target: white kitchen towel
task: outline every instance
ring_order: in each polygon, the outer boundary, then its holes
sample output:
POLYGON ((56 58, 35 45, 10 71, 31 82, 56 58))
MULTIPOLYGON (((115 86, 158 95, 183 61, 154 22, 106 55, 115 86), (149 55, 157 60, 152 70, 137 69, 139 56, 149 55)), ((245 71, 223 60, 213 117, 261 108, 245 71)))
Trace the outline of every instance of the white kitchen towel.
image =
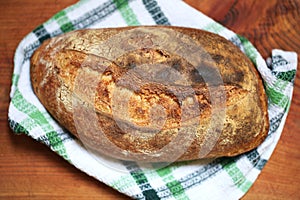
POLYGON ((8 113, 10 126, 15 133, 23 133, 44 144, 82 171, 102 182, 131 197, 137 199, 238 199, 246 193, 254 182, 271 155, 279 139, 285 123, 291 101, 295 76, 297 67, 297 54, 280 50, 272 50, 272 57, 267 64, 260 54, 248 40, 238 35, 196 10, 179 0, 83 0, 59 12, 28 34, 20 43, 15 53, 11 92, 11 100, 8 113), (156 24, 171 25, 203 29, 221 35, 235 44, 248 56, 255 65, 263 78, 268 98, 268 108, 270 124, 270 128, 267 139, 257 148, 247 153, 231 158, 222 158, 206 161, 200 160, 174 163, 164 168, 145 169, 137 163, 133 162, 118 161, 95 155, 87 150, 77 139, 73 137, 57 123, 45 109, 33 92, 30 81, 29 73, 30 65, 30 58, 35 49, 46 39, 77 29, 145 25, 154 25, 156 24))

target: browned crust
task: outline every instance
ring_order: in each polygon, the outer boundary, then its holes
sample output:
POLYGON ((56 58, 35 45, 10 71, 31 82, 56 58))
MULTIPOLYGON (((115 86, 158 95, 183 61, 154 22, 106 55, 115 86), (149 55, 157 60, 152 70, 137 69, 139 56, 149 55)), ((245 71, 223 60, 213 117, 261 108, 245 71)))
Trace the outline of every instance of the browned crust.
MULTIPOLYGON (((177 160, 189 160, 201 158, 239 155, 256 147, 266 138, 269 128, 266 96, 260 75, 250 60, 235 46, 224 38, 205 31, 190 28, 155 26, 148 26, 144 29, 158 30, 162 29, 173 30, 190 38, 210 55, 209 59, 205 59, 206 54, 201 55, 201 66, 208 75, 211 69, 219 69, 223 80, 226 99, 226 113, 222 130, 215 129, 216 134, 207 135, 210 124, 212 110, 223 109, 217 105, 212 108, 209 91, 204 80, 196 73, 191 63, 179 56, 158 48, 142 49, 129 52, 112 61, 97 55, 97 51, 92 50, 94 45, 134 27, 94 30, 81 30, 72 32, 44 42, 34 54, 31 60, 31 80, 34 91, 42 103, 58 122, 81 140, 88 147, 98 152, 114 157, 128 160, 171 161, 166 153, 154 158, 151 153, 158 151, 175 139, 177 135, 184 138, 191 138, 190 145, 177 160), (181 81, 170 83, 167 87, 160 83, 154 83, 145 76, 131 72, 125 80, 126 73, 135 67, 145 64, 158 64, 171 67, 188 78, 181 81), (122 96, 133 95, 128 100, 127 115, 121 114, 125 112, 113 112, 112 91, 119 91, 115 101, 122 103, 122 96), (192 106, 187 114, 183 114, 181 108, 183 104, 187 105, 192 101, 198 104, 201 112, 196 112, 192 106), (154 117, 150 119, 151 108, 158 105, 165 109, 165 114, 160 109, 152 110, 154 117), (212 148, 208 154, 202 155, 206 148, 212 148), (117 146, 121 151, 113 149, 111 144, 117 146), (194 94, 188 93, 189 88, 193 88, 194 94), (103 131, 103 135, 96 132, 99 128, 103 131), (152 132, 159 132, 154 136, 148 136, 152 132), (138 130, 135 135, 129 132, 133 130, 138 130), (80 112, 76 111, 78 107, 82 108, 80 112), (84 80, 77 79, 84 75, 84 80), (163 119, 154 116, 165 116, 163 119)), ((121 44, 126 47, 132 43, 141 42, 143 46, 152 42, 153 38, 134 39, 134 41, 126 40, 121 44)), ((157 75, 151 68, 145 68, 145 73, 157 75)), ((173 150, 178 153, 184 147, 177 145, 173 150)), ((175 40, 172 45, 177 45, 175 40)))

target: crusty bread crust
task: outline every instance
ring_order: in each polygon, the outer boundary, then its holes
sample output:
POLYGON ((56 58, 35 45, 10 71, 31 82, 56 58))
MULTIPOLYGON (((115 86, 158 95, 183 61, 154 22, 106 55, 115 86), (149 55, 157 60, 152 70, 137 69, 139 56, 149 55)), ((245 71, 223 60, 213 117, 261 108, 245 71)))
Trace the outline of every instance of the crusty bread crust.
POLYGON ((136 36, 123 34, 131 30, 134 31, 137 27, 79 30, 68 33, 46 41, 37 49, 31 59, 31 81, 35 93, 43 105, 59 123, 82 141, 84 145, 93 150, 113 157, 126 160, 163 161, 187 160, 226 156, 234 156, 248 151, 260 145, 267 135, 269 128, 266 96, 261 78, 253 64, 236 46, 222 37, 205 31, 190 28, 163 26, 144 26, 139 28, 136 36), (162 47, 172 48, 177 53, 184 43, 187 49, 198 48, 203 52, 197 57, 199 66, 195 66, 187 59, 162 47), (215 70, 220 74, 221 82, 214 82, 208 83, 213 77, 215 70), (156 40, 165 44, 157 45, 156 40))

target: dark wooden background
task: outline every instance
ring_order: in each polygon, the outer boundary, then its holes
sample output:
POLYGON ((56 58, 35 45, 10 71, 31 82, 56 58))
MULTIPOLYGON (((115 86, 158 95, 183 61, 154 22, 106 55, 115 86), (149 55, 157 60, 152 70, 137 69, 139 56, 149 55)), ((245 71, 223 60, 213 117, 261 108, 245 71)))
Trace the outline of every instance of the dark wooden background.
MULTIPOLYGON (((37 26, 62 9, 76 2, 75 0, 66 0, 62 1, 54 0, 0 0, 0 105, 0 199, 124 199, 129 198, 86 175, 75 168, 44 146, 25 136, 17 136, 12 133, 7 124, 7 116, 14 52, 20 40, 37 26)), ((300 0, 294 0, 199 0, 184 0, 189 4, 236 32, 247 37, 257 48, 265 58, 270 56, 271 50, 275 48, 300 52, 300 0)), ((253 186, 243 199, 300 199, 300 125, 298 121, 300 117, 300 72, 298 67, 293 100, 283 133, 276 150, 253 186)))

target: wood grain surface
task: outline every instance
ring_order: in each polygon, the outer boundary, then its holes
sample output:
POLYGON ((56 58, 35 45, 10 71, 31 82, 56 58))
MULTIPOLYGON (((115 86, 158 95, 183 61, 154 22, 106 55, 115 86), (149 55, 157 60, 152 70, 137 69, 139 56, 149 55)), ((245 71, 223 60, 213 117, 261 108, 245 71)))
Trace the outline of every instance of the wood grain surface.
MULTIPOLYGON (((54 0, 10 0, 6 1, 0 0, 0 7, 0 99, 0 199, 129 199, 127 197, 81 172, 44 146, 26 136, 15 136, 8 127, 7 118, 13 61, 14 52, 21 39, 36 27, 62 9, 76 2, 75 0, 66 0, 62 1, 54 0)), ((247 37, 257 48, 265 58, 269 56, 273 48, 295 51, 300 54, 300 0, 269 0, 265 1, 255 0, 184 0, 189 4, 237 33, 247 37)), ((244 200, 255 199, 300 199, 300 125, 298 121, 300 117, 300 72, 298 67, 293 99, 288 117, 280 140, 271 158, 266 165, 258 179, 243 198, 244 200)))

